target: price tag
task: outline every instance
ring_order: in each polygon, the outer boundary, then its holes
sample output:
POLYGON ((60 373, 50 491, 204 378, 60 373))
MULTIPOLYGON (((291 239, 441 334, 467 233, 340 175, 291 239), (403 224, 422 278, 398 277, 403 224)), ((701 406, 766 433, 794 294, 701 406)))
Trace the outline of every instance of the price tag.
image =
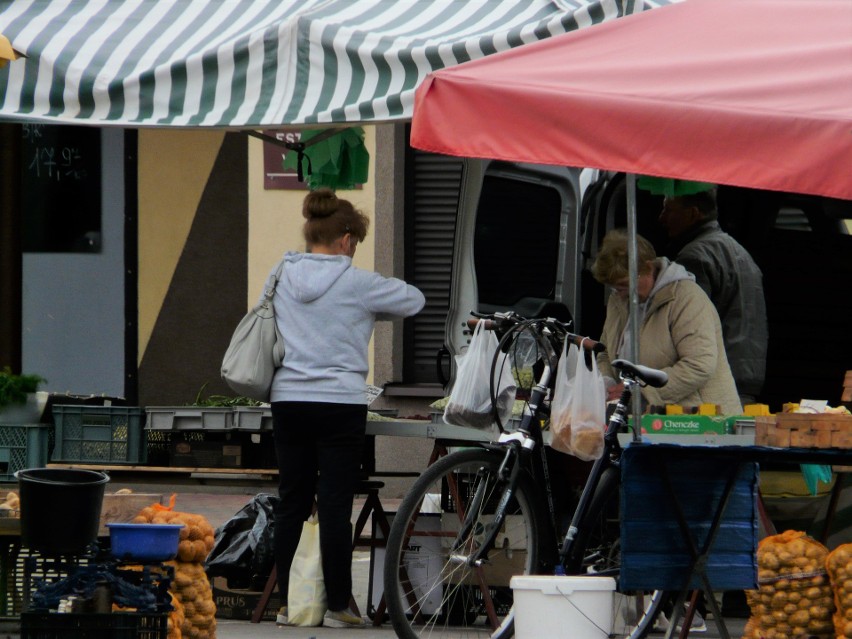
POLYGON ((369 405, 383 392, 383 388, 371 385, 367 385, 366 391, 367 403, 369 405))

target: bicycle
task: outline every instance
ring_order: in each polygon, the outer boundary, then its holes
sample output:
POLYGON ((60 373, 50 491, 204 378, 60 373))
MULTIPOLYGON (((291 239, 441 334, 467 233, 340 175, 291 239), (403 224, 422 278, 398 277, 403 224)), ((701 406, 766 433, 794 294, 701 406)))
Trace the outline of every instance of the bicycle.
MULTIPOLYGON (((448 453, 428 467, 407 493, 393 519, 387 541, 384 570, 384 592, 389 616, 398 638, 441 637, 442 629, 469 630, 471 635, 504 639, 514 634, 514 612, 509 578, 520 574, 618 575, 618 522, 610 510, 619 492, 621 449, 617 434, 627 429, 631 398, 637 385, 663 386, 668 379, 664 372, 617 359, 613 363, 625 385, 604 432, 604 454, 593 465, 566 532, 561 535, 550 486, 542 423, 547 421, 552 380, 564 339, 596 353, 605 348, 602 344, 567 331, 568 325, 551 318, 527 320, 512 313, 474 314, 468 325, 472 327, 481 319, 487 329, 498 331, 500 346, 492 364, 492 404, 495 397, 494 372, 501 355, 508 359, 525 335, 533 337, 540 374, 530 391, 517 429, 510 432, 496 419, 500 432, 499 440, 448 453), (439 505, 439 514, 428 513, 439 505)), ((630 605, 628 639, 641 639, 650 631, 667 595, 663 591, 635 593, 623 600, 630 605)))

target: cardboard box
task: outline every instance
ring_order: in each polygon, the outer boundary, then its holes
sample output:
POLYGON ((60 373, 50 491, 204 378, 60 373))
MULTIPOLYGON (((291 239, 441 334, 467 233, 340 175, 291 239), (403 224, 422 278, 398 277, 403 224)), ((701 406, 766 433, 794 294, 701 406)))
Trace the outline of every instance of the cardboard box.
POLYGON ((646 434, 674 434, 678 435, 687 434, 702 434, 706 433, 733 434, 736 416, 696 415, 667 415, 650 414, 641 416, 641 433, 646 434))
MULTIPOLYGON (((211 579, 211 583, 217 618, 241 620, 250 620, 262 596, 262 591, 256 591, 230 588, 226 577, 216 576, 211 579)), ((280 605, 280 596, 276 589, 271 595, 262 619, 266 621, 275 621, 280 605)))
POLYGON ((780 413, 773 416, 755 417, 755 444, 783 448, 789 447, 808 448, 836 448, 845 449, 852 448, 852 416, 829 414, 785 413, 780 413))

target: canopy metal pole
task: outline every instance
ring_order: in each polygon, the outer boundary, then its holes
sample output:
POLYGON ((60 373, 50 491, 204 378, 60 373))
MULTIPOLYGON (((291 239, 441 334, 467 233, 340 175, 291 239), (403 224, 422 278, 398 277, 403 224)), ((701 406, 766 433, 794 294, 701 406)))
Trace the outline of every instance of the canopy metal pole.
MULTIPOLYGON (((639 303, 637 286, 638 280, 638 272, 636 214, 636 174, 627 173, 626 178, 626 210, 627 216, 628 250, 629 300, 628 306, 629 312, 628 323, 631 337, 629 358, 633 362, 639 364, 639 316, 638 307, 639 303)), ((633 439, 638 441, 640 431, 639 426, 641 418, 641 393, 635 393, 632 398, 632 410, 636 427, 633 432, 633 439)))

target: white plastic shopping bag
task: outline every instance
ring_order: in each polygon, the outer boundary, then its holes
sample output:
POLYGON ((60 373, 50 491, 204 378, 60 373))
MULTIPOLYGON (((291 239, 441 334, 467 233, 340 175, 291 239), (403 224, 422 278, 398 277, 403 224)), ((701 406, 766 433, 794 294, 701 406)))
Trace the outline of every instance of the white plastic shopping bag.
POLYGON ((578 458, 587 461, 597 459, 603 454, 606 411, 606 389, 603 377, 599 370, 594 355, 590 353, 591 367, 587 367, 585 353, 579 353, 573 385, 573 396, 571 408, 571 452, 578 458))
POLYGON ((506 424, 511 417, 517 389, 516 384, 511 372, 511 366, 504 356, 497 359, 495 375, 496 404, 492 407, 490 385, 492 366, 499 347, 499 342, 494 332, 485 330, 483 321, 481 319, 477 324, 467 351, 456 358, 457 365, 456 378, 443 417, 446 423, 454 425, 486 429, 494 423, 495 408, 501 424, 506 424))
POLYGON ((571 443, 571 426, 573 390, 579 352, 577 346, 566 339, 558 362, 551 405, 550 426, 552 438, 551 447, 560 452, 572 454, 571 443))
POLYGON ((290 625, 301 626, 321 626, 327 607, 327 599, 323 576, 320 547, 319 526, 315 513, 304 523, 299 543, 290 569, 288 589, 288 617, 290 625))

